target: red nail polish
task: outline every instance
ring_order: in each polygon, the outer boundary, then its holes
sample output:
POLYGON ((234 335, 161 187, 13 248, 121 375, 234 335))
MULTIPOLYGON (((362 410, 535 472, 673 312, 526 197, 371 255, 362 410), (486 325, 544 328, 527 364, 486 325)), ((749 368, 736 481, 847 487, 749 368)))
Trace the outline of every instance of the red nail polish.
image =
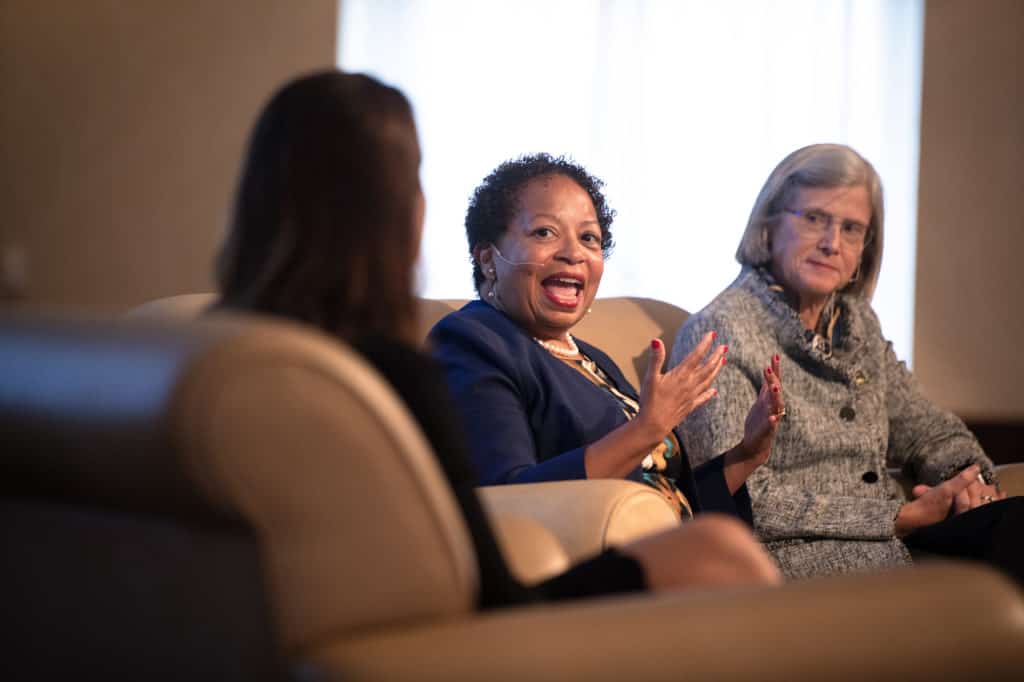
POLYGON ((721 363, 722 365, 726 364, 726 357, 723 356, 721 359, 721 363))
POLYGON ((729 348, 728 344, 723 347, 723 354, 728 352, 729 348))
POLYGON ((777 354, 775 354, 774 356, 774 360, 777 364, 780 360, 780 356, 777 354))
POLYGON ((660 340, 658 339, 653 339, 651 343, 651 347, 655 349, 659 348, 661 344, 660 340))
POLYGON ((778 386, 773 386, 772 388, 772 392, 777 394, 780 390, 778 386))
POLYGON ((711 335, 712 340, 714 340, 717 336, 717 332, 712 330, 711 335))
POLYGON ((770 367, 768 368, 766 368, 766 373, 767 375, 771 375, 772 373, 772 371, 770 367))

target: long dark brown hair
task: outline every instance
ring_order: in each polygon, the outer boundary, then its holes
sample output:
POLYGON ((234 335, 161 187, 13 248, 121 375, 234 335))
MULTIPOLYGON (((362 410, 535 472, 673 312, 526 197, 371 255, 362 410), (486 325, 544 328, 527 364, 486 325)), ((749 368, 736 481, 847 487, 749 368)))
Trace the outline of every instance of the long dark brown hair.
POLYGON ((411 341, 415 323, 413 268, 417 250, 421 194, 418 177, 420 154, 411 107, 402 93, 367 76, 330 70, 305 76, 286 84, 270 100, 256 122, 243 163, 229 231, 217 259, 216 272, 223 307, 279 315, 311 324, 348 341, 363 336, 383 336, 411 341))

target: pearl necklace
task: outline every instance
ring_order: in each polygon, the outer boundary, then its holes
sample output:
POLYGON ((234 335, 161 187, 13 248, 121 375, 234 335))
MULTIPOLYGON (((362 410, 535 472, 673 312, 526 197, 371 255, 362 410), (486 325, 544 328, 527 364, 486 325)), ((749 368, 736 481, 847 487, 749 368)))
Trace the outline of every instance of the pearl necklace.
POLYGON ((580 353, 579 349, 571 335, 567 333, 565 339, 569 347, 567 350, 549 341, 545 341, 535 337, 534 340, 541 346, 553 354, 563 357, 570 358, 576 357, 580 353))

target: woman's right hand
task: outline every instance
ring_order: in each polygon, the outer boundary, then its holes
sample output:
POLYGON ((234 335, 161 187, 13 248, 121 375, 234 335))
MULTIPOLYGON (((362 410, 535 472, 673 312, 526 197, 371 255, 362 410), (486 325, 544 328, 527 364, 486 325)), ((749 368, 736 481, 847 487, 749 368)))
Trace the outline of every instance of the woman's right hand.
POLYGON ((750 460, 753 469, 766 463, 770 455, 774 436, 779 424, 779 419, 785 415, 785 403, 783 397, 781 379, 781 358, 776 353, 771 360, 771 365, 763 370, 763 382, 757 398, 749 411, 744 423, 744 435, 739 447, 740 453, 750 460))
POLYGON ((679 365, 666 373, 662 373, 666 352, 664 345, 659 339, 652 340, 649 364, 641 386, 639 414, 585 448, 584 455, 584 466, 587 478, 616 478, 626 476, 640 465, 644 457, 692 411, 712 398, 717 391, 710 386, 723 366, 726 347, 722 345, 708 355, 715 335, 710 331, 688 357, 679 365))
POLYGON ((636 419, 650 430, 652 442, 660 440, 696 409, 708 401, 717 393, 712 384, 724 365, 727 346, 720 346, 708 355, 715 337, 715 332, 708 332, 690 354, 679 365, 662 374, 666 352, 664 344, 658 339, 652 340, 650 359, 640 392, 640 411, 636 419))
POLYGON ((957 514, 965 509, 955 506, 958 497, 972 484, 977 482, 980 469, 978 465, 971 465, 955 476, 936 486, 916 486, 913 491, 916 499, 903 505, 900 509, 895 521, 895 532, 898 537, 903 537, 918 529, 943 521, 947 518, 952 507, 957 514))

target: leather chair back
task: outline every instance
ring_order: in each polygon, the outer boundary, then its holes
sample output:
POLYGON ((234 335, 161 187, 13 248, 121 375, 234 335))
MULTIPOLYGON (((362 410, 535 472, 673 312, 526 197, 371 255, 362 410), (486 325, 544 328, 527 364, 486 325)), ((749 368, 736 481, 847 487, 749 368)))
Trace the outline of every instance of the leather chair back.
MULTIPOLYGON (((0 320, 0 442, 4 442, 1 484, 5 541, 4 604, 15 614, 35 614, 20 634, 22 645, 66 650, 69 641, 84 641, 82 657, 105 650, 112 667, 122 670, 133 646, 147 664, 165 657, 197 657, 229 642, 239 650, 255 643, 272 653, 278 640, 286 657, 344 633, 467 613, 474 608, 478 579, 469 536, 456 504, 421 432, 390 388, 356 353, 311 329, 255 317, 219 314, 197 321, 51 319, 21 314, 0 320), (201 653, 180 651, 184 640, 201 653)), ((262 660, 243 670, 220 671, 214 678, 263 678, 272 667, 262 660)), ((212 677, 186 668, 181 678, 212 677)))
MULTIPOLYGON (((617 363, 625 376, 638 390, 646 368, 649 344, 653 338, 661 338, 666 345, 667 355, 671 354, 675 333, 689 315, 685 310, 660 300, 636 297, 612 297, 595 300, 592 312, 583 319, 573 332, 578 337, 602 349, 617 363)), ((215 301, 215 294, 186 294, 148 302, 129 312, 129 317, 157 318, 174 317, 186 319, 195 317, 215 301)), ((420 334, 425 338, 431 327, 445 315, 467 303, 465 299, 420 299, 420 334)), ((1012 495, 1024 495, 1024 465, 1018 463, 996 467, 1003 489, 1012 495)), ((911 484, 897 470, 889 472, 900 482, 909 499, 911 484)))
MULTIPOLYGON (((591 311, 573 331, 576 336, 596 346, 609 355, 617 363, 627 379, 638 389, 646 368, 650 340, 660 337, 666 345, 667 357, 671 354, 675 333, 689 315, 686 311, 672 304, 654 299, 638 297, 611 297, 595 300, 591 311)), ((184 319, 195 317, 216 300, 216 295, 203 293, 173 296, 148 302, 130 311, 128 315, 132 317, 172 317, 184 319)), ((434 324, 447 314, 465 305, 466 299, 420 299, 419 322, 421 337, 425 338, 434 324)))
MULTIPOLYGON (((591 311, 573 330, 573 334, 599 348, 611 357, 619 366, 626 378, 638 389, 647 366, 650 341, 660 337, 666 345, 666 358, 671 353, 675 333, 689 315, 686 311, 672 304, 654 299, 635 297, 612 297, 594 300, 591 311)), ((433 325, 450 312, 463 306, 467 301, 454 299, 440 300, 422 299, 420 303, 420 325, 424 338, 433 325)))
POLYGON ((175 295, 152 300, 131 309, 125 314, 125 318, 144 319, 174 319, 185 320, 197 318, 207 309, 215 303, 218 297, 216 293, 194 293, 175 295))

